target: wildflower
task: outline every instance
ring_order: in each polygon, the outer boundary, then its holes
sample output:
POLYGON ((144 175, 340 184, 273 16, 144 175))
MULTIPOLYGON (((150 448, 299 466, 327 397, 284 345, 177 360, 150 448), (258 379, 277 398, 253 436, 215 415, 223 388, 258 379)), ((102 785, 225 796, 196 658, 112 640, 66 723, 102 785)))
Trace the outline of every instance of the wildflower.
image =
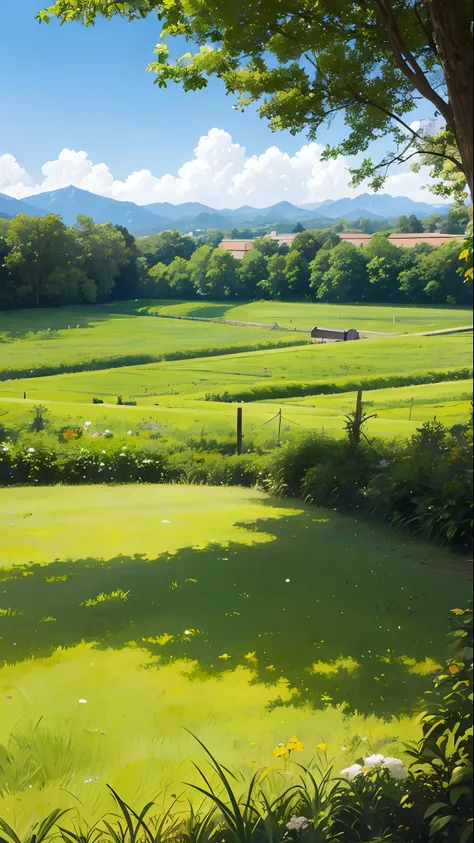
POLYGON ((354 780, 362 771, 362 766, 359 764, 354 764, 340 771, 340 774, 348 777, 349 781, 354 780))
POLYGON ((4 444, 3 443, 2 448, 3 452, 8 452, 9 450, 9 449, 8 445, 4 444))
POLYGON ((279 757, 283 757, 288 754, 288 750, 286 746, 282 743, 280 742, 275 749, 274 749, 272 754, 277 758, 279 757))
POLYGON ((286 745, 287 750, 291 752, 291 751, 295 751, 299 752, 303 750, 304 749, 304 745, 301 741, 297 740, 299 739, 295 736, 294 735, 286 745))
POLYGON ((470 612, 470 610, 468 609, 464 609, 456 608, 449 611, 457 616, 461 616, 465 614, 470 612))
POLYGON ((127 435, 132 435, 132 431, 130 429, 128 432, 127 430, 127 435))
POLYGON ((403 760, 392 757, 385 757, 383 760, 383 766, 388 769, 390 774, 392 778, 397 779, 405 779, 407 776, 407 772, 404 765, 403 760))
POLYGON ((93 424, 92 423, 91 421, 87 421, 85 422, 84 423, 84 427, 89 427, 93 424))
POLYGON ((78 703, 82 704, 86 704, 87 702, 87 700, 83 698, 80 698, 78 701, 78 703))
POLYGON ((328 745, 325 743, 321 743, 316 746, 316 749, 321 750, 319 751, 327 752, 328 748, 328 745))
POLYGON ((308 828, 309 822, 307 818, 303 816, 297 817, 292 817, 286 825, 287 830, 293 830, 300 831, 308 828))
POLYGON ((459 667, 457 665, 453 664, 451 665, 450 665, 448 669, 449 673, 453 675, 459 673, 460 671, 459 667))
POLYGON ((33 447, 31 447, 27 449, 28 454, 29 453, 33 453, 35 452, 35 448, 33 447))
POLYGON ((104 462, 100 462, 99 465, 100 467, 104 467, 105 465, 105 463, 104 462))
POLYGON ((384 760, 384 756, 380 754, 375 754, 370 756, 365 759, 365 765, 370 767, 372 766, 381 764, 384 760))

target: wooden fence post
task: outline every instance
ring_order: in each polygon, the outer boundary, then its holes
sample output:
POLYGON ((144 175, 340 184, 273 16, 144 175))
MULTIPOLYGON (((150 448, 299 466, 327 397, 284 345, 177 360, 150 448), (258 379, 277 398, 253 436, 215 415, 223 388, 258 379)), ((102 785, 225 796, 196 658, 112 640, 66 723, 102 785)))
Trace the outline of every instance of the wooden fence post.
POLYGON ((242 454, 243 446, 243 412, 242 407, 238 407, 237 410, 237 454, 240 455, 242 454))

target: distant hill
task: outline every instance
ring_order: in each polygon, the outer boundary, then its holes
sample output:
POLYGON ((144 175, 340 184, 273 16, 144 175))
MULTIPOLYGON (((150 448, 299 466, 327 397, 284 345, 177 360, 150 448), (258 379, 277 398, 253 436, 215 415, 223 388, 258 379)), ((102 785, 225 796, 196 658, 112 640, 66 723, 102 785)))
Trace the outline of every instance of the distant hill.
POLYGON ((137 236, 144 236, 175 228, 187 234, 212 228, 227 231, 232 228, 265 228, 269 230, 281 226, 290 231, 298 221, 306 228, 326 227, 337 220, 367 218, 375 222, 395 220, 401 215, 414 214, 421 219, 436 212, 447 213, 449 206, 445 204, 432 205, 422 202, 416 202, 406 197, 394 197, 387 194, 362 194, 358 196, 312 203, 299 207, 285 200, 265 208, 257 208, 247 205, 234 209, 227 208, 218 210, 198 202, 188 202, 175 205, 165 202, 154 203, 144 206, 100 196, 73 186, 58 190, 34 195, 20 202, 0 193, 0 214, 12 217, 21 212, 30 215, 59 214, 67 225, 74 224, 79 213, 88 216, 98 223, 110 222, 124 226, 137 236))
POLYGON ((433 205, 422 202, 417 202, 407 197, 400 196, 394 197, 388 194, 369 194, 365 193, 353 198, 343 198, 339 200, 326 202, 318 208, 321 213, 324 209, 324 214, 334 219, 339 218, 353 219, 357 217, 373 218, 368 214, 374 214, 378 217, 386 219, 396 219, 400 216, 415 214, 418 218, 422 219, 436 212, 447 214, 450 205, 440 204, 433 205), (356 212, 350 217, 346 216, 351 212, 356 212))
POLYGON ((197 202, 193 202, 183 203, 176 205, 166 202, 160 203, 153 203, 142 207, 161 217, 166 218, 170 220, 174 220, 196 216, 207 213, 211 214, 216 213, 215 209, 197 202))
POLYGON ((12 218, 21 213, 22 213, 28 216, 32 216, 37 215, 42 216, 45 214, 33 207, 28 200, 28 202, 15 199, 5 194, 0 193, 0 212, 3 218, 12 218))
MULTIPOLYGON (((78 215, 83 214, 93 219, 97 223, 109 222, 127 227, 131 232, 158 226, 161 218, 145 208, 130 202, 123 202, 98 195, 69 185, 69 187, 28 197, 27 201, 37 209, 47 213, 59 214, 66 225, 73 225, 78 215)), ((164 219, 165 228, 168 221, 164 219)))

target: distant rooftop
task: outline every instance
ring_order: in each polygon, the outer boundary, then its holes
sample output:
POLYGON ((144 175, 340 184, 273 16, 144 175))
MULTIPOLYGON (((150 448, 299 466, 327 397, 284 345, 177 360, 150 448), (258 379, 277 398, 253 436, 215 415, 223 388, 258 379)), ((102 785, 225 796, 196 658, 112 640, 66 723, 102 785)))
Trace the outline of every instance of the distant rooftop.
MULTIPOLYGON (((436 233, 422 233, 418 234, 404 233, 391 233, 388 239, 398 246, 412 247, 422 243, 427 243, 436 246, 442 245, 453 240, 463 241, 464 235, 441 234, 436 233)), ((219 247, 231 252, 236 259, 241 259, 245 253, 251 250, 254 244, 254 240, 234 240, 226 239, 221 241, 219 247)), ((373 235, 361 233, 342 232, 338 234, 341 240, 352 243, 357 246, 367 246, 371 240, 373 235)), ((281 243, 290 245, 298 234, 278 234, 272 231, 268 236, 272 239, 276 240, 281 243)))

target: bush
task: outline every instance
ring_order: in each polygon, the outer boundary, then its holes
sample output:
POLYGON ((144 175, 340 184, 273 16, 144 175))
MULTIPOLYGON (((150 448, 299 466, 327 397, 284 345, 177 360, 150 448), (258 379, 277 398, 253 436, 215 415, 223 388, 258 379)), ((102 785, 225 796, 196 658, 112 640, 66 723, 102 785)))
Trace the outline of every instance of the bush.
POLYGON ((364 443, 354 450, 347 441, 332 439, 320 433, 313 433, 285 445, 273 463, 264 487, 272 494, 300 497, 314 505, 335 506, 382 518, 415 534, 466 551, 472 547, 472 428, 458 428, 454 434, 436 420, 425 424, 406 442, 388 443, 376 440, 364 443))
POLYGON ((24 441, 18 443, 4 442, 0 447, 0 484, 4 486, 41 484, 48 485, 59 483, 69 484, 132 483, 168 483, 177 482, 200 483, 210 485, 236 485, 249 487, 256 484, 263 471, 267 469, 267 458, 252 453, 240 456, 215 453, 201 453, 188 449, 173 450, 162 447, 152 450, 133 444, 124 446, 112 439, 105 441, 94 440, 80 445, 72 438, 67 446, 57 447, 48 441, 35 439, 34 446, 24 441))

